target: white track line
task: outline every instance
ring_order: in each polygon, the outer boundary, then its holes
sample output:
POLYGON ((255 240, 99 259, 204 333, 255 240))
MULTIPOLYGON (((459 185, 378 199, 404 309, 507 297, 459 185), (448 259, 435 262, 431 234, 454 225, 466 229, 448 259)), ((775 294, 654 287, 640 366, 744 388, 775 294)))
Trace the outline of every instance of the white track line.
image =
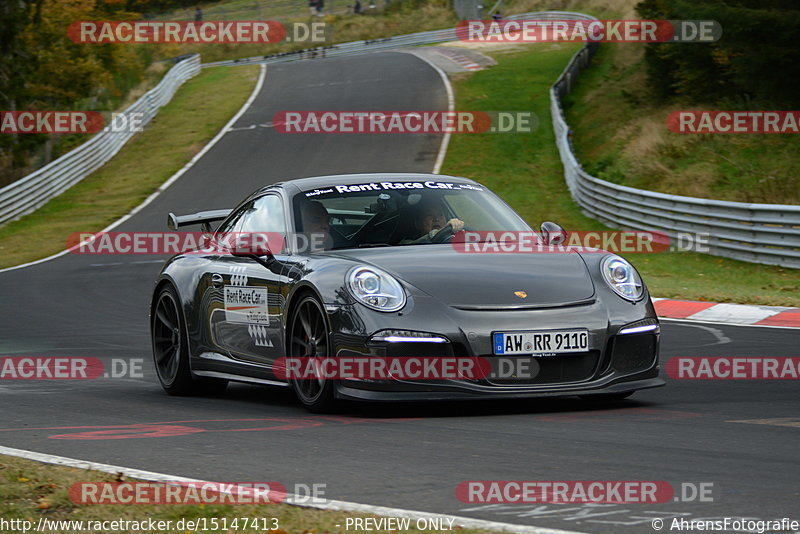
MULTIPOLYGON (((436 518, 452 520, 454 525, 469 528, 509 532, 521 534, 583 534, 578 532, 490 521, 457 516, 370 505, 334 500, 326 500, 322 503, 308 502, 309 498, 288 494, 286 504, 308 508, 333 511, 341 511, 416 519, 425 519, 436 518)), ((46 454, 0 446, 0 454, 26 459, 43 463, 114 474, 121 473, 127 477, 147 481, 184 484, 186 483, 199 484, 211 482, 206 481, 129 468, 46 454)))
MULTIPOLYGON (((454 111, 454 93, 448 76, 441 68, 428 59, 412 52, 406 52, 420 59, 428 64, 438 73, 442 80, 446 90, 448 103, 448 111, 451 115, 454 111)), ((440 174, 441 168, 444 162, 451 135, 450 131, 446 131, 443 136, 434 166, 432 172, 434 174, 440 174)))
MULTIPOLYGON (((292 505, 332 511, 347 511, 395 517, 405 517, 413 519, 428 518, 439 518, 452 519, 456 525, 466 528, 484 529, 526 534, 584 534, 579 532, 520 525, 448 515, 332 500, 328 500, 324 503, 286 503, 292 505)), ((0 454, 7 455, 50 464, 97 471, 114 474, 121 473, 129 477, 147 481, 201 483, 206 481, 75 459, 0 446, 0 454)), ((249 107, 260 91, 264 81, 266 72, 266 65, 261 63, 259 78, 253 92, 243 106, 237 113, 198 154, 138 206, 130 212, 101 231, 106 232, 121 224, 144 208, 186 172, 209 150, 223 137, 228 130, 249 107)), ((422 56, 415 56, 426 62, 440 75, 446 88, 449 113, 454 112, 454 94, 448 76, 441 68, 422 56)), ((432 173, 439 174, 445 157, 451 134, 447 131, 443 137, 432 173)), ((38 264, 63 256, 73 249, 68 249, 49 257, 12 267, 0 269, 0 273, 38 264)), ((297 496, 287 494, 287 500, 297 496)), ((765 325, 742 325, 735 326, 767 326, 765 325)))
MULTIPOLYGON (((226 134, 228 130, 250 106, 262 88, 266 73, 266 65, 261 63, 259 78, 249 98, 240 109, 225 125, 190 161, 174 174, 146 199, 131 211, 105 228, 100 232, 108 232, 129 219, 148 205, 192 167, 226 134)), ((45 258, 16 266, 0 269, 0 273, 19 269, 35 265, 61 257, 84 243, 80 243, 70 248, 45 258)))
MULTIPOLYGON (((412 51, 397 51, 410 54, 424 61, 437 71, 442 79, 446 89, 448 101, 448 110, 450 113, 454 112, 454 93, 448 76, 444 71, 429 59, 420 54, 417 54, 412 51)), ((760 325, 734 322, 725 322, 709 319, 688 319, 684 318, 678 319, 659 317, 659 320, 682 321, 701 323, 741 326, 750 326, 768 328, 796 328, 787 326, 760 325)), ((434 167, 433 174, 439 174, 445 158, 450 139, 451 133, 447 131, 443 137, 434 167)), ((653 302, 660 300, 668 300, 670 299, 652 297, 653 302)), ((445 58, 447 55, 442 54, 445 58)))
MULTIPOLYGON (((266 73, 266 65, 261 63, 259 78, 253 92, 239 111, 217 134, 211 141, 182 168, 172 176, 144 201, 130 212, 101 231, 107 232, 126 221, 150 203, 194 165, 203 155, 215 145, 250 106, 262 88, 266 73)), ((406 51, 428 64, 440 75, 446 90, 448 102, 448 109, 450 113, 454 112, 454 93, 448 76, 443 70, 427 58, 406 51)), ((659 320, 696 322, 700 323, 769 328, 795 328, 782 326, 747 324, 706 320, 688 319, 684 318, 678 319, 660 317, 659 320)), ((450 139, 451 133, 447 131, 443 136, 432 173, 439 174, 445 158, 450 139)), ((66 250, 42 259, 8 268, 0 269, 0 273, 15 270, 45 262, 62 256, 82 245, 78 244, 66 250)), ((664 299, 653 297, 653 302, 664 299)))

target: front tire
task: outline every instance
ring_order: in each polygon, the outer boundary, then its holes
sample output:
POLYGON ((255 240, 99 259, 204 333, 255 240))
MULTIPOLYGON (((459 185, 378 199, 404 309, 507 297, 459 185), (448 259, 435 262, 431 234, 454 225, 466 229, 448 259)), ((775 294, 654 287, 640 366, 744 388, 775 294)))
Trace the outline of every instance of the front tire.
POLYGON ((180 299, 174 286, 167 284, 161 288, 158 294, 151 318, 151 334, 155 368, 161 386, 170 395, 181 396, 199 394, 220 394, 227 386, 227 380, 193 377, 190 369, 188 341, 186 324, 179 304, 180 299))
MULTIPOLYGON (((293 311, 289 332, 289 356, 295 358, 328 358, 331 352, 327 325, 323 308, 317 298, 309 295, 302 298, 293 311)), ((289 380, 299 401, 312 413, 328 413, 336 410, 336 402, 334 394, 335 383, 321 376, 315 379, 303 378, 289 380)))

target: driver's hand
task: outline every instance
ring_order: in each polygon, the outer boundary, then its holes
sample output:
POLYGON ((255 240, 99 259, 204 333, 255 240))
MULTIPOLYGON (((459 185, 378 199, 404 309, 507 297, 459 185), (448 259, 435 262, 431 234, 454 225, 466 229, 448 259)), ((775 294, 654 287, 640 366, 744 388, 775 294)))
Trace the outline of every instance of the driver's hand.
POLYGON ((461 220, 457 218, 452 218, 446 223, 450 225, 451 225, 453 233, 456 233, 461 231, 464 229, 465 223, 461 220))

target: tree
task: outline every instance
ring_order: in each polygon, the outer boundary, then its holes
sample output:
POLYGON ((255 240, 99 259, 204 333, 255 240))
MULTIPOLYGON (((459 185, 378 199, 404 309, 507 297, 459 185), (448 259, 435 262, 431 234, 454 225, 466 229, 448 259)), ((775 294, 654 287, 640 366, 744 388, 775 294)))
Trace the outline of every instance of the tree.
POLYGON ((726 98, 758 99, 781 106, 796 106, 800 101, 800 94, 795 87, 800 78, 800 48, 798 44, 800 21, 800 7, 790 0, 712 0, 704 2, 685 0, 646 0, 636 5, 639 15, 647 19, 661 19, 716 20, 722 25, 723 37, 715 43, 656 43, 647 45, 646 56, 649 83, 657 95, 666 98, 680 95, 691 101, 715 101, 726 98))

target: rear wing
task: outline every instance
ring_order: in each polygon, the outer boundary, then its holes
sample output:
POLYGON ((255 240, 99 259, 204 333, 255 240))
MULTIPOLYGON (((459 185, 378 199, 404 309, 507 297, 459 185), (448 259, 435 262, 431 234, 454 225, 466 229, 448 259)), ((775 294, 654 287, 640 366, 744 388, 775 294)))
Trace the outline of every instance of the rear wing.
POLYGON ((213 231, 209 223, 225 220, 232 210, 228 209, 225 210, 214 210, 198 212, 193 214, 178 216, 173 213, 168 213, 167 225, 170 230, 176 230, 181 227, 198 224, 202 225, 204 231, 209 232, 213 231))

